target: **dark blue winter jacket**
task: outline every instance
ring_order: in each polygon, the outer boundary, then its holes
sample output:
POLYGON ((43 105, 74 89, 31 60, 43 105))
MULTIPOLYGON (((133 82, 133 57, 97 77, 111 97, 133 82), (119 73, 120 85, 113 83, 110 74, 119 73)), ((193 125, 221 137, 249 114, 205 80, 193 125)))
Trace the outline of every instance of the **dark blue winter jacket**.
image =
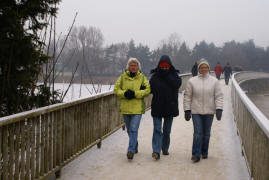
POLYGON ((179 71, 174 68, 169 58, 164 61, 168 62, 171 66, 168 72, 161 72, 163 71, 159 68, 159 64, 163 61, 162 57, 158 64, 157 68, 156 68, 151 71, 152 75, 150 79, 151 93, 152 91, 153 96, 151 106, 151 115, 155 117, 174 117, 179 115, 178 104, 178 89, 180 88, 181 84, 181 79, 178 75, 179 71))

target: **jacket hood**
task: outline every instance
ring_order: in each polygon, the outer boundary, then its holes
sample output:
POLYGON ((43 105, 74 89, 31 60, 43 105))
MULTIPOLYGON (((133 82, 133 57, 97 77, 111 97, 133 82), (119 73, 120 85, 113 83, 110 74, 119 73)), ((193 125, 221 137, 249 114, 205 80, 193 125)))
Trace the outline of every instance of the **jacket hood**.
POLYGON ((169 56, 168 55, 165 55, 161 56, 161 57, 156 68, 151 70, 151 73, 154 73, 158 71, 158 69, 161 69, 159 67, 160 63, 165 62, 166 62, 171 65, 170 69, 168 70, 173 71, 179 73, 179 70, 176 70, 172 63, 172 61, 171 61, 169 56))
POLYGON ((159 67, 159 64, 163 62, 166 62, 172 66, 172 63, 169 56, 167 55, 163 55, 163 57, 162 55, 160 59, 157 67, 159 67))

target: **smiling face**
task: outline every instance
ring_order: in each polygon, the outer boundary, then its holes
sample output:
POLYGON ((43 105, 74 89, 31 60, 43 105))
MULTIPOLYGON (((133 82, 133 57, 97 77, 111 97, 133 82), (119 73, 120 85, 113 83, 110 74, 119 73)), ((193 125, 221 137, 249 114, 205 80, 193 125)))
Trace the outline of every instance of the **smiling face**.
POLYGON ((129 64, 129 68, 128 68, 130 72, 135 73, 139 70, 139 67, 137 63, 135 62, 130 62, 129 64))
POLYGON ((199 66, 199 73, 203 75, 207 74, 209 71, 209 67, 205 64, 203 64, 199 66))

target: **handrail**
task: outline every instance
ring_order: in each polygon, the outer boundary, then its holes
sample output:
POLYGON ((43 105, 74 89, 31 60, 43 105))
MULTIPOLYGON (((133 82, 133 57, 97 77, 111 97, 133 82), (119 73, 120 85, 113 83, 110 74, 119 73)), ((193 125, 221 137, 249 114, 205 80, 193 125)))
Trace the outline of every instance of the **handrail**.
MULTIPOLYGON (((269 139, 269 120, 257 107, 248 97, 245 93, 241 88, 238 83, 241 83, 242 83, 251 79, 258 79, 256 78, 250 78, 247 80, 242 80, 239 82, 237 82, 235 78, 233 77, 237 74, 234 74, 232 78, 233 85, 236 90, 242 101, 246 106, 248 110, 257 122, 258 123, 260 127, 264 132, 267 136, 269 139)), ((259 78, 261 78, 260 76, 259 78)))
POLYGON ((269 83, 261 83, 265 81, 268 82, 269 78, 269 73, 249 72, 241 72, 235 73, 232 77, 232 102, 235 120, 242 147, 242 152, 245 157, 248 167, 250 175, 256 180, 268 180, 269 178, 269 139, 269 121, 267 117, 261 112, 247 96, 242 88, 247 88, 251 89, 258 90, 257 86, 261 85, 265 88, 269 89, 269 83))
POLYGON ((111 91, 100 93, 96 95, 90 97, 84 98, 79 99, 64 103, 59 103, 43 107, 36 109, 23 112, 0 118, 0 126, 2 126, 19 121, 22 119, 29 118, 39 115, 45 114, 51 112, 62 109, 63 108, 67 108, 73 106, 77 104, 83 103, 85 102, 94 100, 105 96, 112 95, 113 93, 112 89, 111 91))

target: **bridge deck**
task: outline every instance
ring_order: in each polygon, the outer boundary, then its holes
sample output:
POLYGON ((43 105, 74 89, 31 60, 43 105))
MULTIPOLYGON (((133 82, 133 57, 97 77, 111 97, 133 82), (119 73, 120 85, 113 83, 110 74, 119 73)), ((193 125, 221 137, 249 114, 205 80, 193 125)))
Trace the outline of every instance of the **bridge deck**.
POLYGON ((125 131, 119 130, 115 133, 103 141, 101 150, 94 147, 85 153, 62 169, 62 175, 61 179, 68 180, 82 180, 99 179, 97 180, 114 179, 116 180, 121 179, 167 179, 202 180, 250 180, 245 161, 241 153, 241 149, 239 139, 233 119, 230 91, 230 87, 225 85, 222 79, 223 90, 225 98, 223 117, 221 121, 214 120, 212 128, 209 152, 209 158, 205 160, 201 159, 199 163, 193 164, 191 161, 191 153, 193 130, 192 122, 185 121, 182 106, 182 95, 179 96, 180 108, 180 116, 174 119, 171 135, 170 156, 162 156, 158 162, 151 157, 152 149, 151 144, 153 125, 152 118, 148 110, 143 117, 140 125, 139 134, 139 152, 132 161, 128 161, 126 157, 126 150, 128 142, 128 137, 125 131))

